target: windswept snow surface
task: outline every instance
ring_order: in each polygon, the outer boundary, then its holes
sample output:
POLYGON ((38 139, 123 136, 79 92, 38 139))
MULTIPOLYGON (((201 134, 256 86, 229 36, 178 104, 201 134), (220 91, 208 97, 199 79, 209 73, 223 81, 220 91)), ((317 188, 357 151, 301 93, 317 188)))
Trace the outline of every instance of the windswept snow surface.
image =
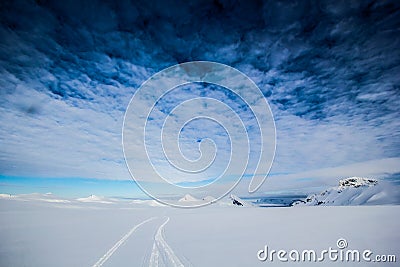
POLYGON ((30 200, 20 201, 15 197, 0 198, 0 266, 132 266, 316 266, 397 266, 398 263, 350 262, 306 262, 300 263, 258 260, 257 252, 267 246, 271 250, 298 250, 313 249, 317 251, 331 248, 337 248, 336 243, 339 238, 346 239, 349 249, 370 250, 375 254, 396 255, 398 262, 400 255, 400 233, 398 229, 400 206, 371 206, 272 208, 244 207, 221 205, 212 205, 201 208, 187 209, 173 208, 166 206, 149 206, 150 202, 139 203, 115 201, 113 205, 105 203, 73 201, 69 202, 52 202, 40 201, 46 197, 36 196, 38 200, 31 196, 30 200))
POLYGON ((99 267, 103 265, 114 253, 121 245, 123 245, 126 240, 141 226, 146 223, 154 219, 154 217, 152 218, 150 218, 136 225, 126 234, 109 250, 92 266, 95 267, 99 267))
POLYGON ((181 267, 185 266, 178 257, 165 240, 163 236, 164 234, 164 229, 165 225, 169 222, 170 218, 168 217, 166 221, 159 227, 155 236, 151 256, 150 255, 149 267, 166 266, 172 266, 181 267))

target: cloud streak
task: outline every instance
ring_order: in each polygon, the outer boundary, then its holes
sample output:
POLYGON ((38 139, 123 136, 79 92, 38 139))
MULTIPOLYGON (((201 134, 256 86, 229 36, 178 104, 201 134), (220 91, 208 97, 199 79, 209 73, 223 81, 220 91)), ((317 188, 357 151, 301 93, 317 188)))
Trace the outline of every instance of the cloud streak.
MULTIPOLYGON (((118 179, 129 179, 121 149, 121 129, 124 112, 133 94, 141 84, 153 74, 173 64, 196 60, 207 60, 219 62, 235 67, 254 80, 270 103, 276 122, 278 147, 272 172, 297 173, 367 161, 399 157, 400 145, 399 95, 400 74, 400 7, 397 1, 358 1, 338 3, 304 1, 284 2, 270 1, 245 3, 238 1, 193 2, 172 7, 161 1, 109 2, 11 1, 0 4, 0 19, 0 173, 6 175, 62 177, 88 177, 118 179)), ((168 96, 158 104, 159 115, 199 90, 195 86, 168 96)), ((238 100, 222 91, 207 87, 203 95, 219 98, 236 105, 248 123, 252 123, 248 113, 240 107, 238 100)), ((200 134, 199 130, 188 128, 186 134, 200 134)), ((219 136, 221 130, 215 127, 208 132, 219 136)))

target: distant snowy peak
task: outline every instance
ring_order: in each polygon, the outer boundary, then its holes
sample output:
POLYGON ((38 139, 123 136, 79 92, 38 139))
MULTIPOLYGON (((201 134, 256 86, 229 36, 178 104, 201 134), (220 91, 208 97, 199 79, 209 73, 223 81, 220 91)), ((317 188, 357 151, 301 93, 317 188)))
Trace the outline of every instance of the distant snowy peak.
POLYGON ((376 179, 357 177, 348 177, 350 178, 343 179, 339 181, 339 188, 353 187, 356 188, 363 186, 374 186, 378 184, 378 182, 376 179))
POLYGON ((194 197, 189 194, 186 194, 183 198, 179 199, 179 202, 186 202, 199 201, 198 199, 194 197))
POLYGON ((230 200, 231 200, 233 205, 247 207, 251 206, 253 205, 249 203, 246 201, 242 200, 242 199, 235 195, 231 194, 230 196, 230 200))
POLYGON ((110 204, 114 202, 112 200, 102 197, 101 197, 94 195, 90 195, 89 197, 83 198, 78 198, 77 201, 84 202, 97 203, 110 204))
POLYGON ((186 195, 178 200, 181 204, 184 204, 185 202, 189 202, 201 205, 204 204, 216 204, 222 206, 242 206, 246 207, 253 206, 252 204, 244 200, 243 200, 237 196, 233 195, 233 194, 223 200, 217 201, 217 199, 211 196, 207 196, 199 199, 189 194, 186 194, 186 195))
POLYGON ((43 194, 39 193, 32 193, 30 194, 22 194, 18 195, 4 194, 0 194, 0 199, 10 199, 24 201, 39 201, 43 202, 62 203, 69 203, 70 201, 65 199, 59 198, 51 193, 47 193, 43 194))
POLYGON ((146 205, 154 207, 161 207, 165 206, 165 205, 161 203, 156 200, 145 200, 135 199, 137 200, 133 200, 129 203, 136 205, 146 205))
POLYGON ((202 198, 202 200, 208 203, 212 203, 216 202, 216 199, 214 197, 210 196, 205 196, 207 197, 202 198))
POLYGON ((305 200, 300 200, 293 203, 292 206, 316 206, 320 205, 325 206, 336 206, 359 205, 377 205, 396 204, 398 201, 399 194, 391 185, 380 183, 375 179, 356 177, 348 177, 350 178, 343 179, 339 181, 339 186, 330 188, 318 194, 309 195, 305 200))
POLYGON ((11 194, 0 194, 0 198, 9 199, 13 197, 11 194))

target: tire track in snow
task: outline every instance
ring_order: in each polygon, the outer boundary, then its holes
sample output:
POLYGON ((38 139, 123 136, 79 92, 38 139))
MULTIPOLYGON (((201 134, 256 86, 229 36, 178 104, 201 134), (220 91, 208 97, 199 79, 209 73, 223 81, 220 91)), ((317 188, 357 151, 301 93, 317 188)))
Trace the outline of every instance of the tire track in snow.
POLYGON ((150 258, 149 265, 149 267, 158 267, 160 263, 160 259, 167 266, 181 267, 185 267, 181 261, 174 252, 165 240, 163 236, 164 230, 165 225, 169 222, 170 218, 168 217, 166 221, 159 227, 155 236, 152 251, 150 258))
POLYGON ((155 217, 152 217, 140 223, 135 226, 126 234, 110 249, 91 267, 99 267, 103 265, 113 254, 130 236, 133 232, 134 232, 141 226, 150 221, 155 219, 155 217))

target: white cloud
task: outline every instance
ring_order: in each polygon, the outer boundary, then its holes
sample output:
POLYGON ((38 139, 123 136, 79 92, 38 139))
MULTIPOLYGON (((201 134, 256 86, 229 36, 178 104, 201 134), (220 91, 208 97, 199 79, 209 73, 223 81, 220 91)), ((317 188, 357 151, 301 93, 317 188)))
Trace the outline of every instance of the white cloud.
MULTIPOLYGON (((0 41, 0 174, 32 176, 94 177, 116 179, 130 179, 121 152, 121 130, 124 111, 137 88, 154 73, 176 63, 193 60, 211 60, 234 66, 254 80, 270 103, 276 121, 277 133, 277 153, 272 172, 298 173, 362 162, 378 166, 383 159, 399 157, 400 137, 399 57, 397 25, 400 10, 386 3, 359 3, 355 5, 299 2, 288 5, 267 2, 261 6, 250 3, 244 6, 224 3, 222 8, 201 3, 191 3, 171 8, 163 3, 153 6, 145 2, 97 3, 95 8, 82 2, 57 2, 41 3, 20 1, 6 6, 1 12, 0 41), (357 15, 363 10, 367 10, 364 17, 357 15)), ((258 147, 256 124, 250 113, 236 97, 216 88, 206 88, 196 85, 165 97, 152 115, 156 126, 160 126, 166 112, 181 102, 196 95, 217 98, 235 109, 247 124, 252 142, 258 147)), ((219 128, 208 126, 207 134, 215 137, 215 143, 219 145, 226 141, 219 128)), ((181 145, 187 154, 198 155, 197 143, 189 139, 181 145)), ((237 88, 246 100, 255 95, 245 88, 237 88)), ((201 130, 188 128, 187 136, 204 134, 201 130)), ((144 99, 133 108, 140 111, 148 106, 144 99)), ((192 113, 196 108, 186 107, 185 112, 192 113)), ((136 140, 132 140, 132 149, 138 149, 136 140)), ((151 99, 157 91, 146 92, 151 99)), ((250 104, 257 110, 259 101, 250 104)), ((227 149, 219 148, 219 152, 227 154, 227 149)), ((232 86, 239 81, 232 78, 232 86)), ((210 105, 209 110, 215 113, 214 107, 210 105)), ((313 180, 317 186, 321 180, 313 180)), ((132 127, 141 127, 134 122, 132 127)), ((161 162, 161 156, 154 159, 161 162)))

